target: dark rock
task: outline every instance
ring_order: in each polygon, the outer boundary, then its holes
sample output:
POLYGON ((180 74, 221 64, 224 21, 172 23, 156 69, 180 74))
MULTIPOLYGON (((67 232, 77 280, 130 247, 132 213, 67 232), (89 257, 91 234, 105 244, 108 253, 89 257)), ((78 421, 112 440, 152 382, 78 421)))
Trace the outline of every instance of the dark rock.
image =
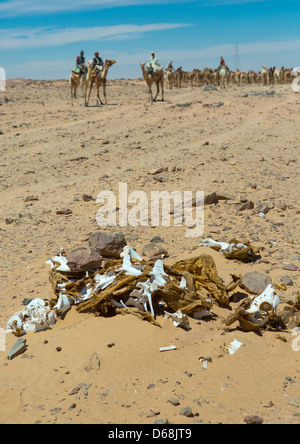
POLYGON ((72 251, 67 257, 67 264, 71 270, 71 271, 78 272, 92 271, 100 268, 102 263, 103 258, 102 257, 95 248, 87 248, 83 247, 72 251))
POLYGON ((293 286, 293 282, 291 278, 287 276, 283 276, 280 278, 281 282, 282 282, 287 286, 293 286))
POLYGON ((9 352, 7 358, 9 359, 7 360, 12 360, 21 354, 22 354, 27 350, 26 339, 19 338, 21 339, 18 339, 12 348, 9 352))
POLYGON ((98 232, 93 234, 89 238, 89 246, 96 249, 103 257, 110 257, 119 259, 124 247, 127 245, 125 238, 122 234, 110 234, 102 232, 98 232))
POLYGON ((268 202, 264 202, 257 205, 256 208, 257 213, 262 213, 266 214, 268 213, 270 209, 274 207, 274 204, 268 202))
POLYGON ((142 255, 147 257, 151 259, 160 258, 168 256, 168 251, 161 247, 161 246, 152 243, 145 246, 142 251, 142 255))
POLYGON ((180 415, 188 417, 194 417, 194 415, 191 408, 190 407, 186 407, 182 409, 181 409, 179 413, 180 415))
POLYGON ((84 202, 88 202, 94 200, 94 198, 90 195, 84 194, 83 193, 82 198, 84 202))
POLYGON ((204 197, 204 205, 210 205, 219 203, 219 201, 217 193, 214 192, 214 193, 209 194, 204 197))
POLYGON ((254 203, 251 201, 247 201, 243 203, 237 205, 237 211, 242 211, 249 210, 254 208, 254 203))
POLYGON ((247 424, 260 425, 264 423, 264 420, 260 417, 252 415, 251 415, 244 417, 244 422, 247 424))
POLYGON ((171 398, 166 402, 173 404, 171 405, 176 406, 180 405, 180 403, 178 399, 176 398, 171 398))
POLYGON ((205 87, 204 90, 205 91, 217 91, 218 89, 216 87, 209 85, 205 87))
POLYGON ((297 271, 298 269, 299 268, 295 265, 291 263, 286 264, 282 265, 282 269, 289 271, 297 271))
POLYGON ((165 241, 159 236, 156 236, 152 238, 150 242, 153 243, 160 243, 165 241))
POLYGON ((271 278, 267 275, 262 273, 254 272, 250 272, 248 273, 242 277, 242 280, 239 286, 249 293, 256 295, 259 295, 264 292, 268 285, 272 284, 272 282, 271 278))
POLYGON ((57 210, 56 213, 58 215, 68 215, 72 214, 72 210, 68 209, 65 209, 61 210, 57 210))

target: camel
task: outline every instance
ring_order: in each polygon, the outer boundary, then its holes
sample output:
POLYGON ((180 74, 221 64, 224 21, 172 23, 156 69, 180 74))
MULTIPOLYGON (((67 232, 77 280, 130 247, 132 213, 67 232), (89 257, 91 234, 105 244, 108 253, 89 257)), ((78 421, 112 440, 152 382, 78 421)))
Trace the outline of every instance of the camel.
POLYGON ((263 86, 268 86, 269 80, 269 70, 264 66, 261 72, 262 77, 263 81, 263 86))
POLYGON ((226 79, 227 71, 225 66, 223 66, 219 69, 218 76, 218 82, 220 87, 224 89, 225 87, 226 89, 226 79))
MULTIPOLYGON (((73 101, 74 97, 76 100, 77 96, 77 91, 80 86, 82 90, 82 98, 84 98, 86 93, 86 89, 88 84, 88 74, 84 75, 79 73, 75 73, 73 70, 69 77, 69 83, 71 95, 71 100, 72 106, 74 105, 73 101)), ((93 62, 88 62, 91 63, 93 62)))
POLYGON ((148 73, 145 69, 145 63, 141 63, 140 65, 142 69, 143 76, 148 86, 149 90, 149 101, 155 102, 157 98, 160 91, 160 86, 161 84, 162 92, 162 101, 164 101, 164 72, 162 68, 162 70, 158 72, 153 74, 153 75, 148 73), (155 83, 157 87, 157 92, 155 98, 153 98, 152 90, 152 86, 154 82, 155 83))
POLYGON ((166 71, 166 79, 168 83, 168 88, 171 89, 173 88, 175 77, 175 72, 170 70, 166 71))
POLYGON ((104 70, 94 76, 92 74, 92 62, 89 62, 88 67, 88 84, 86 90, 85 102, 85 106, 88 106, 91 94, 92 89, 95 83, 97 90, 97 100, 96 105, 98 105, 98 100, 102 106, 104 104, 101 99, 100 96, 100 87, 103 86, 103 91, 105 103, 106 105, 108 104, 106 94, 106 80, 109 68, 114 64, 116 63, 116 61, 107 59, 104 64, 104 70), (89 90, 88 99, 87 96, 87 92, 89 86, 89 90))

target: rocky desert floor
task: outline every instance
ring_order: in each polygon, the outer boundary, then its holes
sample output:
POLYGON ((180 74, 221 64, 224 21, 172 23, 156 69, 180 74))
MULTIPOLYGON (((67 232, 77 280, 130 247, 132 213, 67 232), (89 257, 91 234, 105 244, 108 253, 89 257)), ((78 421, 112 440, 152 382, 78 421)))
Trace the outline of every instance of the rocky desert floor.
MULTIPOLYGON (((102 229, 96 223, 97 194, 106 189, 117 194, 119 183, 127 183, 129 192, 139 190, 150 194, 152 190, 216 192, 227 199, 205 207, 205 230, 201 238, 185 238, 186 227, 144 227, 106 228, 101 231, 123 233, 130 245, 139 252, 157 236, 161 237, 159 245, 168 251, 167 263, 205 253, 214 257, 220 277, 228 284, 232 275, 256 271, 267 274, 273 281, 289 283, 278 294, 282 301, 279 312, 299 295, 300 284, 299 205, 300 96, 288 85, 264 87, 259 85, 231 86, 224 90, 206 91, 202 88, 165 89, 165 102, 149 103, 147 87, 142 80, 110 80, 107 90, 108 106, 96 106, 96 96, 92 96, 89 108, 84 107, 80 95, 72 108, 67 81, 35 81, 16 79, 8 81, 6 92, 0 93, 0 179, 1 201, 0 230, 0 328, 5 329, 8 319, 22 308, 24 298, 53 298, 46 261, 57 254, 86 245, 89 235, 102 229), (250 263, 227 260, 220 252, 197 246, 206 237, 227 242, 234 238, 249 242, 260 250, 259 259, 250 263), (240 202, 252 201, 255 208, 239 211, 240 202), (265 216, 258 213, 266 205, 265 216), (69 214, 56 214, 67 208, 69 214)), ((83 424, 152 424, 161 419, 173 424, 244 423, 244 418, 253 415, 262 418, 265 424, 295 424, 300 422, 300 353, 292 328, 282 331, 243 332, 236 323, 228 329, 223 322, 246 293, 241 291, 231 299, 230 307, 213 306, 214 318, 209 321, 190 319, 190 331, 174 327, 170 321, 159 317, 162 329, 130 315, 107 318, 78 313, 74 307, 49 331, 26 334, 27 352, 11 361, 7 361, 7 353, 17 340, 12 334, 6 335, 6 352, 0 352, 0 423, 83 424), (99 371, 86 372, 93 353, 98 353, 101 365, 99 371), (224 348, 235 339, 244 344, 234 355, 227 354, 224 348), (160 347, 176 344, 177 350, 160 353, 160 347), (200 357, 210 357, 206 371, 203 367, 200 357)))

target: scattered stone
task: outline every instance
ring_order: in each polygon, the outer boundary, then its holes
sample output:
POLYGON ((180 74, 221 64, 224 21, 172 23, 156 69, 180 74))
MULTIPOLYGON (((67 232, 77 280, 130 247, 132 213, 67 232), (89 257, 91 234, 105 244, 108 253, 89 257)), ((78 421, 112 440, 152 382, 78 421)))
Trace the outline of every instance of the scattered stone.
POLYGON ((59 352, 63 351, 62 350, 62 348, 60 347, 56 347, 56 351, 59 352))
POLYGON ((281 268, 288 271, 297 271, 298 269, 299 268, 295 265, 291 263, 286 264, 282 265, 282 267, 281 268))
POLYGON ((89 246, 97 249, 101 256, 106 257, 110 257, 119 259, 124 247, 127 245, 124 235, 120 233, 118 234, 110 234, 102 232, 98 232, 93 234, 89 238, 89 246))
POLYGON ((173 404, 171 405, 176 406, 180 405, 180 403, 178 399, 176 398, 171 398, 166 402, 173 404))
POLYGON ((262 405, 264 408, 270 408, 274 407, 274 404, 271 400, 267 402, 262 405))
POLYGON ((187 406, 187 407, 184 408, 180 410, 179 414, 183 416, 190 417, 194 417, 194 413, 193 415, 192 410, 191 408, 187 406))
POLYGON ((219 203, 217 192, 216 194, 215 192, 205 196, 204 199, 204 205, 210 205, 219 203))
POLYGON ((157 419, 155 422, 156 425, 160 425, 160 424, 162 425, 166 425, 171 423, 167 420, 169 419, 157 419))
POLYGON ((261 417, 252 415, 251 415, 244 417, 244 421, 246 424, 255 425, 260 425, 264 423, 264 421, 261 417))
POLYGON ((16 219, 14 218, 7 218, 5 219, 6 225, 10 225, 16 221, 16 219))
POLYGON ((83 193, 82 198, 84 202, 88 202, 94 200, 96 200, 90 195, 84 194, 83 193))
POLYGON ((299 399, 294 398, 290 398, 288 401, 288 405, 290 405, 294 407, 298 408, 300 407, 299 400, 299 399))
POLYGON ((77 394, 78 394, 81 389, 82 388, 78 385, 76 386, 69 392, 69 396, 73 396, 77 394))
POLYGON ((97 354, 98 353, 94 353, 90 360, 89 367, 90 370, 96 370, 96 371, 100 370, 101 364, 100 365, 100 360, 97 354))
POLYGON ((72 214, 72 210, 68 209, 65 209, 61 210, 57 210, 56 213, 58 215, 68 215, 72 214))
POLYGON ((259 204, 256 206, 256 210, 258 214, 259 213, 267 214, 272 207, 272 205, 273 205, 274 208, 274 205, 269 203, 268 202, 264 202, 259 204))
POLYGON ((23 301, 23 305, 26 306, 30 304, 34 299, 32 298, 25 298, 23 301))
POLYGON ((272 282, 271 278, 267 275, 262 273, 254 272, 250 272, 248 273, 242 277, 242 280, 240 285, 243 289, 249 293, 256 295, 259 295, 263 293, 268 286, 268 285, 272 284, 272 282))
POLYGON ((217 194, 216 192, 217 198, 220 202, 220 200, 225 200, 225 201, 229 200, 233 200, 235 198, 230 194, 225 193, 221 192, 218 192, 217 194))
POLYGON ((9 352, 7 358, 8 360, 12 360, 21 354, 22 354, 27 350, 26 339, 19 338, 9 352))
POLYGON ((87 248, 83 247, 72 251, 67 257, 67 264, 69 268, 70 268, 72 272, 83 272, 96 270, 100 268, 102 263, 103 258, 102 257, 95 248, 87 248))
POLYGON ((152 243, 145 246, 142 251, 142 255, 147 257, 151 259, 156 259, 169 256, 168 255, 168 251, 156 244, 152 243))
POLYGON ((241 211, 250 210, 254 208, 254 203, 251 201, 245 201, 247 202, 242 202, 242 203, 237 205, 237 211, 241 211))
POLYGON ((205 87, 204 90, 205 91, 217 91, 219 90, 215 87, 211 85, 209 85, 205 87))
POLYGON ((284 283, 287 286, 293 286, 293 282, 291 278, 287 276, 282 276, 281 278, 280 276, 280 281, 284 283))
POLYGON ((161 243, 165 241, 159 236, 156 236, 152 238, 150 242, 153 243, 161 243))

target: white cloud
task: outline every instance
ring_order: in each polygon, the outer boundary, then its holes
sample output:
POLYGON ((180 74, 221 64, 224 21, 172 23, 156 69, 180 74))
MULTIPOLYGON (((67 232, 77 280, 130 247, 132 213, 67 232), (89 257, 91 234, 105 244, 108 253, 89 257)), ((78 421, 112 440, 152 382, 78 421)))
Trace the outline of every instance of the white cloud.
POLYGON ((36 48, 61 46, 73 43, 92 41, 99 39, 105 40, 114 39, 135 38, 144 33, 168 30, 190 26, 189 24, 173 23, 157 23, 159 24, 137 25, 121 25, 102 27, 72 28, 58 29, 47 28, 17 29, 4 29, 0 30, 0 34, 1 50, 31 49, 36 48))
MULTIPOLYGON (((187 3, 182 0, 83 0, 53 0, 49 2, 44 0, 7 0, 0 3, 0 15, 5 18, 6 17, 28 16, 35 14, 51 14, 69 12, 73 12, 85 10, 98 10, 106 8, 111 8, 131 6, 146 5, 152 6, 153 5, 174 4, 174 5, 187 3)), ((249 3, 267 1, 271 0, 189 0, 188 3, 195 3, 198 5, 209 6, 228 5, 232 5, 249 3)))

